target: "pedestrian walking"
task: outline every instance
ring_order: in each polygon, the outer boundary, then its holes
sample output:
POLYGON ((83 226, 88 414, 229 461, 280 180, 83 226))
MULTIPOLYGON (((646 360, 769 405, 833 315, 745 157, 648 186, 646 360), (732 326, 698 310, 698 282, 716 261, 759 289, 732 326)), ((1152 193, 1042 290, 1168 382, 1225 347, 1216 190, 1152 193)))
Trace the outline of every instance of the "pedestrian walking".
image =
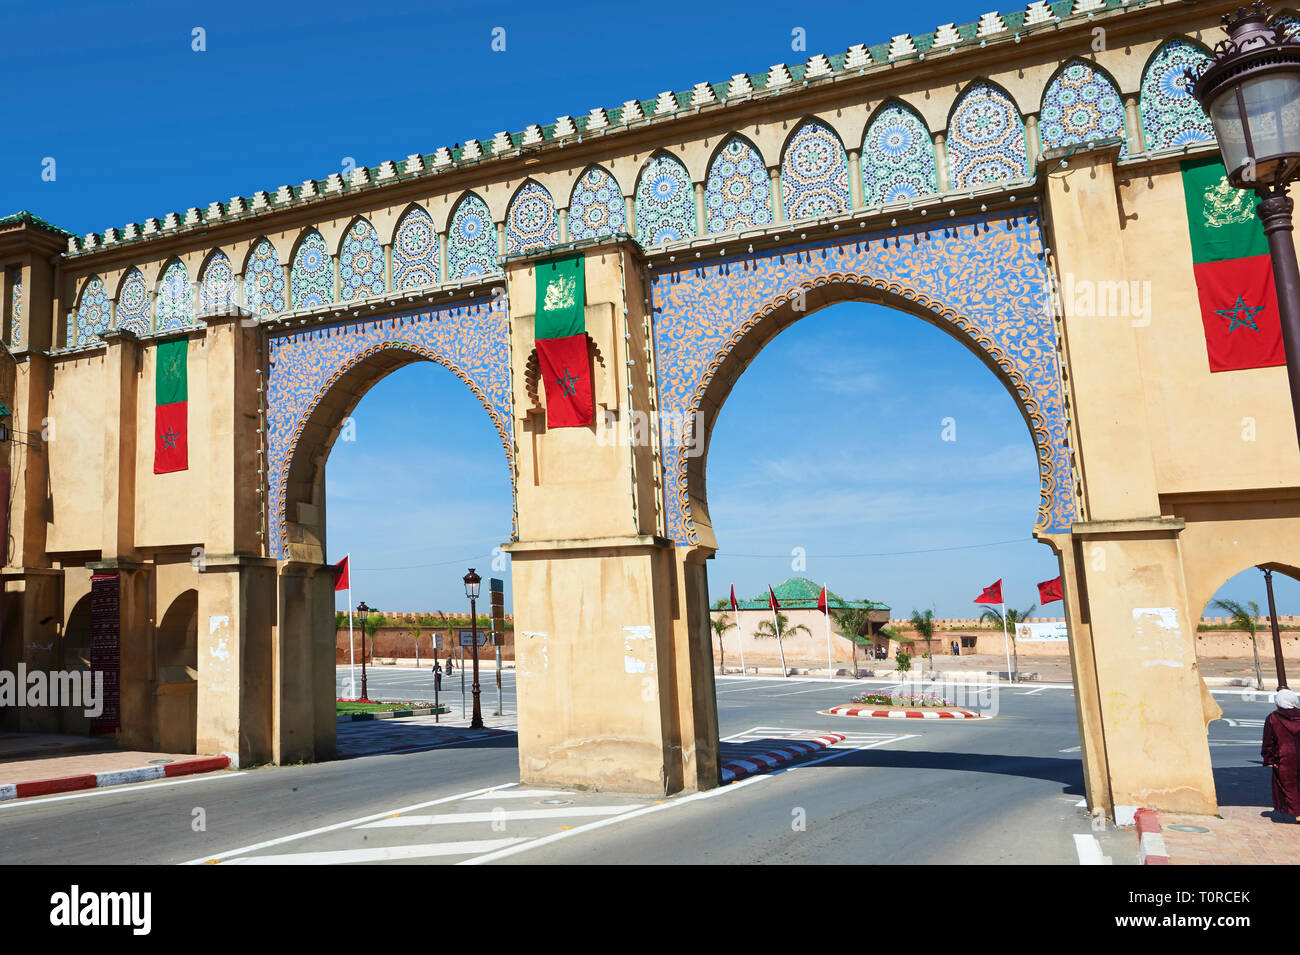
POLYGON ((1300 695, 1289 689, 1279 689, 1275 695, 1276 709, 1265 719, 1261 754, 1264 765, 1272 768, 1272 796, 1274 812, 1291 816, 1293 822, 1300 813, 1300 695))

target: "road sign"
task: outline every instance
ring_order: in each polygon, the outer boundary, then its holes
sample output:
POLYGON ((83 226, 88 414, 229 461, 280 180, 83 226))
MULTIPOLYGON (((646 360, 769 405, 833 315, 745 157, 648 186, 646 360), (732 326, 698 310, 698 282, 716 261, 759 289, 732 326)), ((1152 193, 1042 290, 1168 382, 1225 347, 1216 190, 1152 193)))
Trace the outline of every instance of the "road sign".
POLYGON ((461 630, 459 633, 459 645, 462 647, 472 647, 476 644, 474 639, 477 634, 477 644, 483 647, 487 642, 487 632, 480 630, 476 632, 472 630, 461 630))
POLYGON ((443 634, 439 633, 432 633, 433 644, 435 649, 441 649, 443 645, 443 634))

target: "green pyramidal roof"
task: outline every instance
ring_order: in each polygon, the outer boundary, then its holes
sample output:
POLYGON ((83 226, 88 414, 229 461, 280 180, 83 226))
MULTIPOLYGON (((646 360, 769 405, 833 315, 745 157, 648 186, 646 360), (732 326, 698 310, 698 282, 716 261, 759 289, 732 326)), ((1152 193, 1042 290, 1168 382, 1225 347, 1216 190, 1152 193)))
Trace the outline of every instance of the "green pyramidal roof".
POLYGON ((0 228, 13 225, 28 224, 57 234, 63 237, 70 237, 74 234, 56 226, 26 210, 22 210, 16 213, 0 217, 0 228))
MULTIPOLYGON (((806 578, 791 578, 772 588, 782 609, 816 609, 822 586, 806 578)), ((828 590, 828 603, 831 609, 852 609, 889 610, 888 605, 870 600, 847 600, 828 590)), ((743 610, 767 609, 769 605, 768 594, 764 592, 749 600, 737 599, 738 607, 743 610)))

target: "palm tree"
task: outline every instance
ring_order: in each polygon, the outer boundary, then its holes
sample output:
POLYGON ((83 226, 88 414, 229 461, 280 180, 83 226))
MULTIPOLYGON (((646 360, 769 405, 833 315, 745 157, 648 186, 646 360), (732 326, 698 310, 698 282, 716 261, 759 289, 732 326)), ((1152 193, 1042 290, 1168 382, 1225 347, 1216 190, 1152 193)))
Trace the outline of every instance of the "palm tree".
POLYGON ((771 621, 764 620, 755 629, 755 638, 776 638, 780 653, 783 676, 789 675, 785 660, 782 642, 785 638, 799 631, 810 634, 809 629, 804 625, 788 626, 788 619, 785 615, 777 611, 775 627, 771 621))
POLYGON ((413 637, 415 646, 415 658, 417 669, 419 665, 419 646, 418 641, 423 629, 417 624, 411 624, 406 627, 413 637))
POLYGON ((1212 606, 1228 613, 1235 628, 1249 633, 1254 657, 1254 661, 1257 679, 1257 687, 1262 688, 1263 684, 1256 638, 1257 626, 1256 622, 1259 615, 1259 608, 1256 602, 1251 601, 1245 606, 1236 601, 1226 599, 1213 601, 1212 606))
MULTIPOLYGON (((710 622, 714 635, 718 638, 720 669, 720 673, 725 674, 725 658, 724 635, 728 630, 737 628, 737 624, 724 615, 716 616, 710 614, 710 622)), ((720 599, 713 603, 712 609, 716 611, 723 610, 728 606, 728 600, 720 599)))
MULTIPOLYGON (((1009 609, 1006 612, 1005 628, 1010 638, 1013 657, 1012 673, 1007 676, 1009 680, 1015 678, 1011 675, 1018 672, 1018 649, 1015 635, 1017 624, 1026 621, 1037 608, 1036 603, 1023 610, 1009 609)), ((1000 610, 991 607, 984 609, 979 619, 990 621, 999 626, 1003 626, 1003 618, 1000 610)))
POLYGON ((932 641, 934 636, 935 624, 934 612, 931 608, 922 612, 914 609, 909 621, 910 626, 926 641, 926 654, 930 655, 932 651, 932 641))
POLYGON ((853 658, 853 673, 854 679, 858 677, 857 655, 859 642, 870 633, 870 611, 864 608, 848 608, 832 611, 832 617, 839 632, 849 638, 852 644, 853 658))

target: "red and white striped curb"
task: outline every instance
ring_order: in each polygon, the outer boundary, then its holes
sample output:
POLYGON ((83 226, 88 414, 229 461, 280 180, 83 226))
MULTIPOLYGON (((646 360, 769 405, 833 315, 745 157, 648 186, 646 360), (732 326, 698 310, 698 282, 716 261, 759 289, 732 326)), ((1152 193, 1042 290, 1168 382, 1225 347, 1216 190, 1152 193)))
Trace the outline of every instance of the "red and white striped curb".
POLYGON ((1139 865, 1169 865, 1170 861, 1158 815, 1153 809, 1142 808, 1137 810, 1134 816, 1135 825, 1139 838, 1139 865))
POLYGON ((742 758, 727 763, 722 766, 721 775, 723 784, 743 778, 758 772, 774 768, 799 756, 825 748, 845 739, 844 734, 835 733, 828 734, 810 739, 793 741, 779 748, 755 754, 749 754, 742 758))
POLYGON ((944 719, 987 719, 976 712, 960 709, 932 710, 920 710, 899 708, 879 709, 868 706, 845 706, 834 707, 826 711, 821 711, 821 715, 847 716, 852 717, 944 719))
POLYGON ((0 801, 114 786, 169 777, 175 777, 229 768, 230 757, 222 755, 157 765, 98 773, 90 773, 21 782, 14 784, 0 784, 0 801))

